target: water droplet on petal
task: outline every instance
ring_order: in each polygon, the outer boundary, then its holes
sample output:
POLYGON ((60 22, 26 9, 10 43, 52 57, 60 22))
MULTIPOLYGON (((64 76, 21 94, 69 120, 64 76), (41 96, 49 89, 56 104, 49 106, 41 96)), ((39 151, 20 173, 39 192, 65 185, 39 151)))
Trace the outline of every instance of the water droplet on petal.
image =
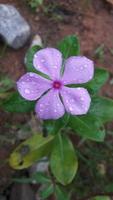
POLYGON ((89 79, 92 79, 92 76, 89 76, 89 79))
POLYGON ((67 103, 70 101, 66 100, 66 104, 67 103))
POLYGON ((68 108, 70 109, 68 110, 73 111, 73 108, 71 107, 68 108))
POLYGON ((57 66, 53 66, 53 68, 57 69, 57 66))
POLYGON ((30 90, 29 89, 25 89, 25 92, 26 94, 30 94, 30 90))
POLYGON ((82 66, 79 68, 82 70, 84 70, 84 67, 82 66))
POLYGON ((77 90, 78 90, 82 89, 78 87, 77 90))
POLYGON ((23 86, 25 83, 23 80, 22 82, 23 86))
POLYGON ((35 75, 33 73, 29 73, 30 77, 33 77, 35 75))
POLYGON ((79 100, 84 101, 84 98, 82 97, 79 98, 81 99, 79 100))
POLYGON ((42 64, 44 61, 45 63, 45 59, 41 59, 42 64))

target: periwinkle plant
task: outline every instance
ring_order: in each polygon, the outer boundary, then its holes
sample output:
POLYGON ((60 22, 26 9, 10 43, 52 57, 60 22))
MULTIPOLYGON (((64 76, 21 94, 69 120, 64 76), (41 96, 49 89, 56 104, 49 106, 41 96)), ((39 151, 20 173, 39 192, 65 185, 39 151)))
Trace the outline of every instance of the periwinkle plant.
POLYGON ((76 36, 69 36, 60 41, 56 48, 43 48, 38 46, 34 46, 28 50, 26 65, 28 72, 17 81, 17 89, 19 94, 16 92, 5 101, 2 106, 6 110, 10 112, 30 112, 35 110, 37 117, 42 120, 42 124, 47 133, 45 138, 42 133, 35 134, 17 147, 12 153, 9 159, 9 164, 15 169, 23 169, 28 167, 40 160, 45 156, 47 157, 50 162, 50 176, 40 175, 38 180, 34 175, 33 179, 42 183, 45 180, 44 184, 47 184, 46 199, 50 194, 55 193, 57 199, 69 199, 69 194, 62 192, 61 185, 65 186, 71 183, 77 173, 78 165, 78 159, 79 155, 75 149, 78 149, 72 143, 70 137, 70 132, 79 136, 86 140, 91 140, 99 142, 103 142, 104 140, 106 131, 103 125, 107 122, 113 120, 113 100, 104 97, 100 97, 98 93, 103 84, 108 80, 108 72, 104 69, 94 67, 94 63, 90 59, 80 55, 79 41, 76 36), (22 154, 24 147, 28 150, 22 154), (42 176, 46 178, 40 181, 39 181, 42 176))
POLYGON ((34 100, 39 99, 36 104, 35 110, 40 119, 57 119, 63 116, 66 110, 68 114, 77 115, 82 115, 87 113, 90 106, 91 99, 89 94, 87 90, 82 87, 72 88, 68 88, 69 84, 80 84, 85 83, 89 81, 93 78, 94 70, 94 65, 92 61, 85 57, 81 56, 75 56, 69 57, 66 61, 62 62, 63 61, 62 54, 57 49, 51 48, 47 48, 40 50, 34 55, 33 60, 33 65, 38 71, 42 72, 50 77, 50 80, 46 79, 35 73, 30 72, 22 76, 17 83, 17 88, 20 94, 27 100, 34 100), (64 72, 61 76, 62 64, 64 67, 64 72), (61 100, 62 97, 62 102, 61 100))

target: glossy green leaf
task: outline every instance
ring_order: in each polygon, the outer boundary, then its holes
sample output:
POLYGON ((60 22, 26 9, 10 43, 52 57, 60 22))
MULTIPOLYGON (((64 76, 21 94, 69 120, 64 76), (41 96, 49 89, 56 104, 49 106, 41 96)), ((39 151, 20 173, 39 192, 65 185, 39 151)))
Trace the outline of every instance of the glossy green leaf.
POLYGON ((56 200, 69 200, 69 195, 63 190, 62 190, 60 186, 56 185, 55 190, 55 192, 56 200))
POLYGON ((50 164, 53 175, 56 177, 57 181, 59 181, 61 184, 66 185, 70 183, 73 179, 77 171, 78 165, 78 163, 75 151, 73 146, 70 140, 64 135, 58 134, 55 141, 53 150, 51 155, 50 164))
POLYGON ((51 183, 51 181, 49 177, 43 173, 42 172, 38 172, 33 175, 33 179, 38 183, 42 183, 43 184, 47 183, 51 183))
POLYGON ((80 116, 81 117, 74 116, 70 116, 69 126, 70 124, 70 126, 75 132, 76 133, 83 137, 87 139, 89 139, 100 142, 104 140, 105 135, 105 131, 100 129, 101 126, 102 128, 102 124, 99 118, 97 118, 94 116, 90 114, 86 114, 88 115, 80 116))
POLYGON ((96 118, 101 120, 102 122, 103 123, 113 120, 113 100, 108 98, 96 96, 92 98, 92 101, 91 106, 89 111, 89 115, 90 114, 96 117, 96 118))
POLYGON ((37 45, 32 47, 27 51, 26 55, 26 59, 25 57, 26 61, 25 59, 27 71, 32 72, 36 72, 37 74, 37 70, 34 68, 33 63, 33 58, 35 53, 41 49, 41 47, 37 45))
POLYGON ((48 133, 49 134, 54 134, 55 135, 56 134, 63 129, 66 128, 66 127, 68 124, 69 119, 70 115, 65 114, 62 118, 55 120, 45 120, 43 123, 44 131, 48 133))
POLYGON ((92 98, 91 106, 89 111, 87 115, 76 117, 78 116, 70 116, 69 126, 70 124, 70 126, 75 132, 76 133, 83 137, 93 140, 98 141, 103 141, 105 136, 105 132, 103 128, 103 123, 113 120, 113 100, 103 97, 95 96, 92 98))
POLYGON ((1 106, 3 109, 9 112, 15 112, 20 113, 29 112, 34 110, 35 102, 33 101, 28 101, 21 97, 18 92, 14 92, 6 101, 5 99, 1 106))
POLYGON ((54 192, 54 188, 52 184, 50 185, 49 185, 41 191, 39 191, 39 196, 40 194, 41 199, 46 199, 54 192))
POLYGON ((109 73, 104 69, 100 68, 96 68, 95 70, 94 77, 90 82, 83 84, 71 84, 70 87, 83 87, 87 89, 90 93, 90 94, 94 94, 98 92, 101 87, 105 84, 109 77, 109 73))
POLYGON ((110 200, 112 199, 107 196, 97 196, 91 199, 92 200, 110 200))
POLYGON ((84 87, 88 89, 90 92, 91 93, 95 93, 99 91, 99 90, 105 83, 108 79, 109 77, 109 73, 104 69, 100 68, 96 68, 95 72, 94 77, 91 81, 85 84, 84 83, 84 87))
POLYGON ((10 79, 6 76, 0 75, 0 94, 4 92, 6 92, 14 87, 14 81, 10 79))
POLYGON ((108 193, 113 193, 113 183, 112 182, 108 183, 105 187, 105 192, 108 193))
POLYGON ((15 169, 22 169, 26 168, 30 166, 35 162, 39 160, 43 157, 48 155, 50 152, 52 147, 52 143, 54 138, 55 137, 50 135, 47 137, 43 137, 42 134, 36 134, 24 142, 19 145, 13 152, 10 156, 9 161, 10 166, 15 169))
POLYGON ((49 177, 46 177, 48 176, 41 172, 37 172, 35 173, 30 177, 29 178, 25 177, 17 178, 13 178, 12 180, 17 183, 26 183, 24 184, 29 183, 33 183, 35 180, 36 183, 40 183, 44 184, 47 183, 51 183, 51 179, 50 181, 49 177))
POLYGON ((64 58, 66 59, 67 57, 79 55, 80 53, 80 47, 78 38, 74 35, 70 35, 72 36, 67 36, 62 40, 58 43, 57 47, 62 53, 64 58))

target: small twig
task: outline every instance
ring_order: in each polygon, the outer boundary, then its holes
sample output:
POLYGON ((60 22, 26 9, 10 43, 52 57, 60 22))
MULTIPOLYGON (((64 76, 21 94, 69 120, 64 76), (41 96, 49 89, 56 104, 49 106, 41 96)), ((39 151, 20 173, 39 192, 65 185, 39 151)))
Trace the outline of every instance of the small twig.
POLYGON ((82 146, 86 140, 86 138, 84 138, 80 140, 77 146, 78 148, 82 146))

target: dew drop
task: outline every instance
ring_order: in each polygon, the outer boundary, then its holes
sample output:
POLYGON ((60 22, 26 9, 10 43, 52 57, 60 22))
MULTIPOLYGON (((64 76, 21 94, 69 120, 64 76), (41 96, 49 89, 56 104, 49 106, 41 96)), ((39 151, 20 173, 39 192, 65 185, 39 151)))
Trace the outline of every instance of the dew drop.
POLYGON ((68 108, 70 109, 68 110, 73 111, 73 108, 71 107, 68 108))
POLYGON ((23 80, 22 82, 23 86, 25 83, 23 80))
POLYGON ((85 68, 82 66, 79 68, 82 70, 85 68))
POLYGON ((45 63, 45 59, 41 59, 42 64, 44 61, 45 63))
POLYGON ((53 66, 53 68, 57 69, 57 66, 53 66))
POLYGON ((38 110, 41 112, 39 113, 43 112, 43 109, 38 110))
POLYGON ((92 76, 89 76, 89 79, 92 79, 92 76))
POLYGON ((84 98, 82 97, 79 98, 81 99, 79 100, 84 101, 84 98))
POLYGON ((30 94, 30 90, 29 89, 25 89, 25 92, 26 94, 30 94))
POLYGON ((33 77, 35 75, 33 73, 29 73, 30 77, 33 77))
POLYGON ((81 90, 82 89, 78 87, 77 90, 81 90))

